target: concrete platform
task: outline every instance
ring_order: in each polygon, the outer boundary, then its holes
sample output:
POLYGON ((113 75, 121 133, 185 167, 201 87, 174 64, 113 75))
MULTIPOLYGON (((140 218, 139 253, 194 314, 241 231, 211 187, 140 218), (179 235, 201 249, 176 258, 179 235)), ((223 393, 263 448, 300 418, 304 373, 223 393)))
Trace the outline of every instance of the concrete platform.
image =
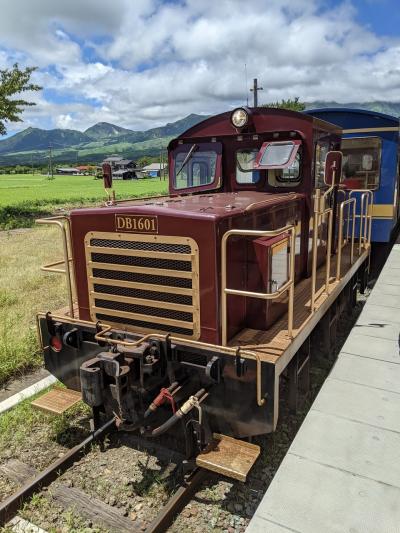
POLYGON ((342 349, 337 361, 308 414, 247 529, 247 533, 287 533, 400 533, 400 347, 399 343, 400 325, 400 245, 396 243, 356 324, 342 349))

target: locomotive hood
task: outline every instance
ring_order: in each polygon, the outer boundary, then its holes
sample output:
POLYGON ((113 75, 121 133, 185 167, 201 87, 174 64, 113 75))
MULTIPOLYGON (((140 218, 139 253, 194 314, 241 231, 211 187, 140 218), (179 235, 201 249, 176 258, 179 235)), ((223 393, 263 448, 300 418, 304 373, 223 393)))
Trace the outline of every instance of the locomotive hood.
POLYGON ((279 194, 265 193, 248 191, 228 192, 199 195, 178 196, 174 197, 167 196, 133 200, 119 202, 115 205, 96 208, 88 208, 71 211, 71 221, 76 223, 76 217, 86 217, 95 220, 95 229, 99 229, 99 224, 109 216, 122 215, 126 213, 146 215, 161 215, 170 217, 189 218, 211 218, 215 219, 242 215, 257 207, 265 206, 266 209, 273 206, 298 199, 305 195, 291 192, 279 194))
POLYGON ((221 238, 230 228, 251 229, 257 228, 274 229, 299 221, 304 203, 303 195, 295 193, 273 194, 247 191, 192 196, 160 197, 122 202, 111 206, 74 210, 71 214, 72 245, 80 316, 88 320, 114 323, 142 331, 169 332, 213 342, 219 342, 218 310, 221 246, 221 238), (189 293, 175 305, 163 302, 167 308, 159 310, 147 300, 151 295, 146 284, 154 286, 163 285, 162 290, 172 292, 178 287, 189 293), (185 311, 189 305, 191 312, 185 311))

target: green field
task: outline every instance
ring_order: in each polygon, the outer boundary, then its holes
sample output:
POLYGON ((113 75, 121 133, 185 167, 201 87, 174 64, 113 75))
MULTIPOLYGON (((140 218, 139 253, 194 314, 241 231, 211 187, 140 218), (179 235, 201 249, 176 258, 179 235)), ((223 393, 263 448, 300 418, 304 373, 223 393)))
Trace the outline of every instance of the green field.
MULTIPOLYGON (((62 206, 68 208, 102 201, 105 197, 102 181, 91 176, 56 176, 52 181, 41 175, 15 175, 0 175, 0 229, 11 229, 21 227, 27 227, 32 225, 36 217, 49 215, 62 206)), ((113 181, 117 199, 130 198, 136 196, 142 196, 162 194, 168 191, 168 181, 157 178, 136 180, 113 181)))

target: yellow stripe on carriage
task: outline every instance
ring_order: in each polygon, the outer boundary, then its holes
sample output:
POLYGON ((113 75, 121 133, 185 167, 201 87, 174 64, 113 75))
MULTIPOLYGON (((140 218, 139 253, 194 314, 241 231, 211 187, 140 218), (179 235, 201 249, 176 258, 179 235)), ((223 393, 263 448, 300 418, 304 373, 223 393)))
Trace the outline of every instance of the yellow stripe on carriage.
MULTIPOLYGON (((373 204, 372 207, 372 217, 375 218, 379 218, 392 219, 394 216, 394 212, 395 212, 393 204, 373 204)), ((369 206, 369 215, 371 212, 371 206, 369 206)))
POLYGON ((343 128, 342 133, 346 134, 357 133, 379 132, 394 132, 399 131, 399 127, 382 127, 380 128, 368 128, 348 129, 344 129, 343 128))

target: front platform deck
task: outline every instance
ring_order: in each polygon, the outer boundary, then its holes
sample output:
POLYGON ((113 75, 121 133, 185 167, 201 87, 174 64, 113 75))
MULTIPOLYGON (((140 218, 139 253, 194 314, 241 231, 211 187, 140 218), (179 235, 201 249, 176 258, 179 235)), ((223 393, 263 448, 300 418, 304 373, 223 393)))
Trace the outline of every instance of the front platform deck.
POLYGON ((245 328, 230 340, 229 346, 237 346, 257 353, 262 361, 272 363, 283 370, 286 364, 306 339, 333 302, 342 291, 345 286, 357 271, 363 262, 368 259, 368 254, 364 249, 360 256, 355 246, 353 264, 350 261, 350 245, 343 247, 342 258, 341 279, 337 282, 335 278, 337 259, 337 255, 332 256, 331 262, 329 286, 329 295, 325 290, 325 284, 326 268, 324 263, 317 271, 315 310, 311 315, 311 278, 305 279, 295 285, 294 296, 294 306, 293 339, 288 336, 288 319, 287 314, 283 315, 269 330, 265 331, 245 328))

